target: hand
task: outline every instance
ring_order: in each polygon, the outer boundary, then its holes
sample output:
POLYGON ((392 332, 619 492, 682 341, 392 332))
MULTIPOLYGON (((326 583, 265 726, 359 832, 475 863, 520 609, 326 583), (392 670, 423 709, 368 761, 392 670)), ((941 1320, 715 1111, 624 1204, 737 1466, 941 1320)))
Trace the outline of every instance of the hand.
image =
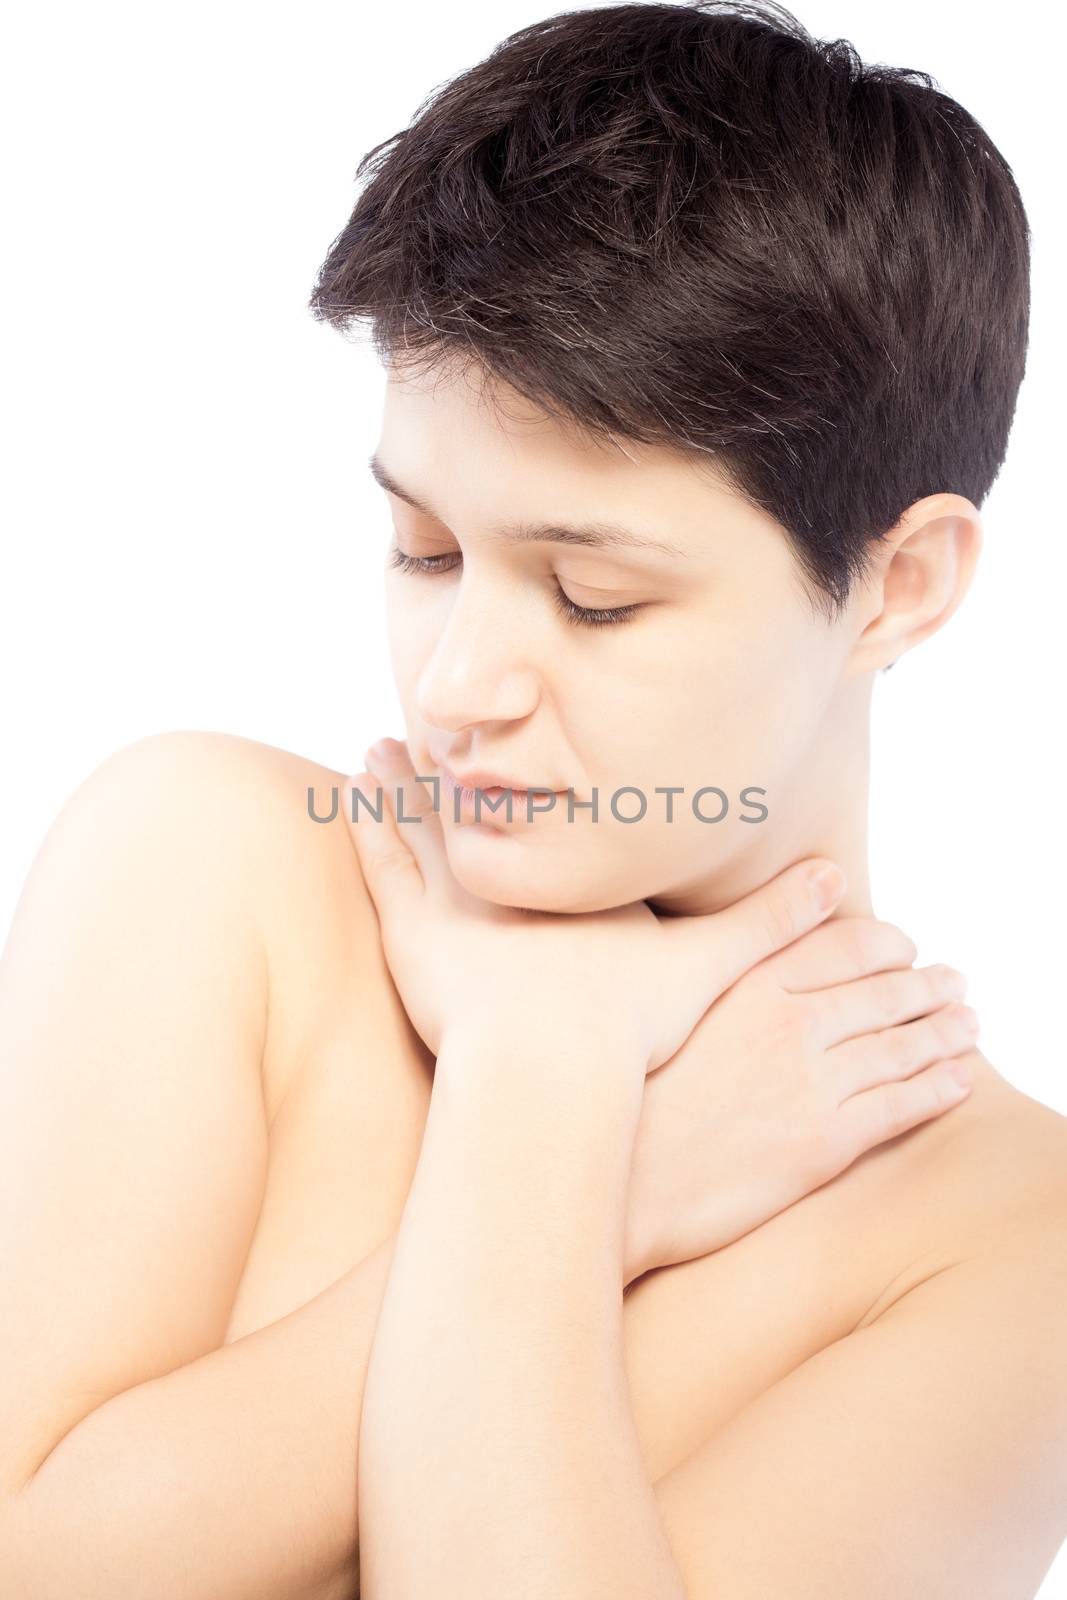
POLYGON ((530 995, 548 1000, 561 1037, 574 1028, 615 1044, 619 1056, 638 1060, 646 1073, 674 1056, 712 1001, 750 968, 824 920, 845 886, 844 874, 821 857, 798 863, 730 907, 704 916, 661 918, 644 902, 583 914, 544 913, 497 905, 467 893, 457 882, 448 863, 440 817, 415 775, 404 743, 385 740, 385 756, 374 763, 375 777, 361 773, 344 784, 342 805, 378 915, 385 957, 404 1007, 427 1048, 439 1056, 443 1039, 497 1008, 518 1028, 530 1011, 530 995), (380 823, 361 805, 353 822, 352 787, 376 807, 382 789, 386 795, 380 823), (827 868, 837 882, 821 903, 811 873, 827 868), (405 815, 421 821, 397 823, 394 807, 399 786, 405 815))
POLYGON ((952 1058, 972 1048, 977 1028, 975 1014, 957 1003, 966 989, 962 975, 943 965, 914 970, 915 946, 896 926, 867 918, 845 918, 825 923, 751 969, 711 1006, 674 1058, 646 1077, 632 1160, 625 1239, 626 1283, 652 1269, 709 1254, 743 1235, 850 1166, 863 1152, 959 1104, 970 1091, 951 1076, 952 1058))

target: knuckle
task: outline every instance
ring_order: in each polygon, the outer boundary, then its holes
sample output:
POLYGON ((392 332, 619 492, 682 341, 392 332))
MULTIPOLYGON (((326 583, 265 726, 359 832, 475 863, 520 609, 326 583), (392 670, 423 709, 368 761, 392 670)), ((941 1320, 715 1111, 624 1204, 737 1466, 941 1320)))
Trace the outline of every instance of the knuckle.
POLYGON ((915 1052, 915 1036, 907 1024, 900 1024, 887 1030, 882 1034, 883 1045, 891 1067, 894 1072, 901 1073, 912 1065, 915 1052))
POLYGON ((880 1026, 887 1027, 898 1020, 900 993, 899 988, 891 976, 874 979, 870 987, 871 1005, 871 1012, 880 1026))
POLYGON ((949 969, 943 966, 936 966, 927 969, 921 974, 928 1011, 941 1002, 943 989, 949 969))
POLYGON ((954 1003, 943 1006, 932 1012, 929 1019, 939 1039, 946 1043, 952 1042, 954 1036, 956 1020, 959 1013, 954 1003))
POLYGON ((867 974, 877 969, 884 945, 883 935, 880 931, 880 924, 870 918, 857 918, 852 922, 847 934, 848 951, 854 972, 858 976, 867 974))
POLYGON ((398 784, 394 790, 398 805, 402 803, 404 817, 435 815, 432 798, 423 783, 413 782, 398 784))
POLYGON ((764 924, 768 939, 776 948, 791 942, 795 937, 798 930, 798 919, 797 910, 792 898, 784 894, 778 894, 770 898, 764 909, 764 924))
POLYGON ((387 844, 380 849, 369 865, 369 874, 377 884, 388 885, 402 875, 410 865, 410 855, 402 846, 387 844))
POLYGON ((946 1070, 944 1062, 936 1062, 921 1077, 929 1103, 929 1107, 932 1112, 939 1112, 950 1105, 954 1105, 958 1099, 955 1083, 946 1070))
POLYGON ((906 1129, 912 1123, 909 1111, 909 1093, 904 1084, 899 1082, 892 1082, 884 1086, 881 1098, 880 1116, 885 1137, 892 1137, 906 1129))
POLYGON ((871 918, 857 919, 854 931, 854 955, 860 971, 870 973, 911 966, 918 954, 915 943, 894 924, 871 918))

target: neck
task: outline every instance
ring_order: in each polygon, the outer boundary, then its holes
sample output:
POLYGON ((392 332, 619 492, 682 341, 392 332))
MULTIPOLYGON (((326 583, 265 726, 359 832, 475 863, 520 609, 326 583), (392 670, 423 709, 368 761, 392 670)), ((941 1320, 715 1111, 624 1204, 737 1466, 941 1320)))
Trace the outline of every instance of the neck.
POLYGON ((657 912, 678 915, 696 915, 716 911, 739 900, 799 860, 815 856, 829 858, 844 870, 849 885, 833 916, 838 917, 873 916, 868 867, 868 816, 871 682, 853 680, 815 746, 805 756, 802 769, 788 791, 768 799, 773 808, 768 819, 757 827, 739 823, 737 828, 758 838, 713 875, 648 900, 657 912))
MULTIPOLYGON (((848 876, 848 890, 829 919, 876 916, 872 905, 868 867, 868 811, 870 727, 870 682, 853 684, 827 736, 806 757, 801 778, 793 793, 781 797, 777 812, 781 823, 771 831, 771 817, 762 826, 768 829, 754 849, 751 845, 713 877, 647 901, 655 911, 678 915, 697 915, 722 909, 749 894, 794 863, 809 856, 827 857, 838 864, 848 876)), ((974 1075, 975 1085, 966 1103, 969 1112, 954 1111, 956 1128, 982 1107, 991 1092, 1004 1089, 1004 1081, 976 1045, 961 1054, 974 1075)))

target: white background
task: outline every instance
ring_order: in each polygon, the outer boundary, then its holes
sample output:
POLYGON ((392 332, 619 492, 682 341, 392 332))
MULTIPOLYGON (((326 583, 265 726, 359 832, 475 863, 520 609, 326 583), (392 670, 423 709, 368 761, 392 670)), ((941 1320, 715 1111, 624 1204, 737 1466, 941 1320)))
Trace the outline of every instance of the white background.
MULTIPOLYGON (((74 787, 114 749, 167 728, 225 729, 355 771, 370 740, 404 731, 388 670, 380 600, 386 505, 364 465, 377 436, 382 375, 371 353, 313 322, 305 306, 320 261, 349 214, 358 157, 405 124, 430 89, 483 56, 503 35, 562 6, 514 0, 362 8, 349 4, 104 4, 20 7, 8 14, 1 108, 8 243, 3 258, 4 444, 0 658, 6 763, 0 830, 0 938, 45 829, 74 787)), ((983 123, 1014 169, 1033 228, 1033 305, 1029 362, 1006 464, 983 510, 987 544, 970 597, 949 625, 877 683, 871 828, 874 907, 917 939, 920 962, 947 960, 967 972, 988 1059, 1025 1092, 1067 1114, 1062 1022, 1065 872, 1059 775, 1064 683, 1063 365, 1062 38, 1057 12, 1031 0, 1005 8, 968 0, 899 0, 890 8, 848 0, 796 0, 797 15, 818 37, 849 37, 864 59, 926 70, 983 123)), ((1067 1555, 1060 1555, 1041 1597, 1067 1596, 1067 1555)))

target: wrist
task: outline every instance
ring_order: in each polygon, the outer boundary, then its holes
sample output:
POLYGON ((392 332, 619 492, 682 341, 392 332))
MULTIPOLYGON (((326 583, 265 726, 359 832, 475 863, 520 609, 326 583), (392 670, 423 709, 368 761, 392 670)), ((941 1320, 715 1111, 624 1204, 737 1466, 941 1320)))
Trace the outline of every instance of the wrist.
POLYGON ((492 1019, 472 1019, 444 1035, 436 1062, 433 1098, 442 1116, 460 1115, 501 1136, 548 1140, 561 1157, 569 1146, 588 1153, 610 1145, 630 1163, 643 1095, 645 1070, 638 1054, 604 1032, 561 1024, 551 1033, 539 1024, 511 1026, 492 1019))
POLYGON ((568 1065, 584 1066, 587 1076, 601 1070, 616 1081, 622 1076, 643 1080, 648 1068, 641 1051, 626 1031, 614 1029, 602 1019, 584 1014, 543 1013, 528 1011, 517 1013, 483 1012, 448 1023, 443 1027, 437 1059, 445 1061, 446 1070, 462 1069, 463 1062, 471 1062, 489 1070, 514 1063, 534 1069, 568 1065))

